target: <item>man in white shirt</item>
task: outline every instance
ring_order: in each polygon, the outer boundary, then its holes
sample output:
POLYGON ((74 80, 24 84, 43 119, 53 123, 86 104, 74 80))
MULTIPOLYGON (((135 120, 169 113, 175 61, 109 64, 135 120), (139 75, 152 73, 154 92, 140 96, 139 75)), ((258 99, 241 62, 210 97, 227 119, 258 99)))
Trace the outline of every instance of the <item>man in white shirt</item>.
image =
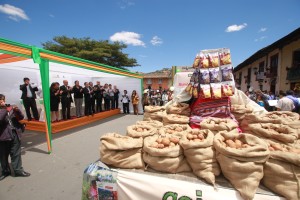
POLYGON ((292 100, 286 97, 286 94, 282 92, 282 93, 279 95, 283 97, 279 99, 276 106, 278 112, 279 111, 291 111, 295 108, 294 104, 292 100))

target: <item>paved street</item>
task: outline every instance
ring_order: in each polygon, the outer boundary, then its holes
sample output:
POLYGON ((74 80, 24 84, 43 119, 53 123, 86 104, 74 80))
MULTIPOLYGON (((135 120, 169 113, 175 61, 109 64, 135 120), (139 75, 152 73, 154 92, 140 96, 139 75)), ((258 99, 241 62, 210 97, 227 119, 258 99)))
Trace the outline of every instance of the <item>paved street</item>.
POLYGON ((125 115, 120 114, 116 116, 79 128, 57 134, 53 136, 53 153, 48 156, 45 135, 41 133, 25 131, 23 141, 22 139, 23 153, 22 157, 24 169, 32 174, 29 178, 16 177, 8 177, 0 182, 0 200, 53 200, 51 199, 60 200, 81 199, 81 188, 83 171, 87 165, 99 159, 99 139, 101 135, 109 132, 126 133, 126 127, 133 124, 138 120, 142 120, 143 116, 125 115))

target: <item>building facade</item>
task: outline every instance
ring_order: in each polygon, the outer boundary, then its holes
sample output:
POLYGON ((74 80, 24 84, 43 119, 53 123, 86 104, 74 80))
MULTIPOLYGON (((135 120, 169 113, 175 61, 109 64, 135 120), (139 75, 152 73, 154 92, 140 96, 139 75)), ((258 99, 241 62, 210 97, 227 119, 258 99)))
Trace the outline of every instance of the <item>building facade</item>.
POLYGON ((234 69, 234 75, 237 88, 243 91, 249 90, 251 88, 255 90, 259 89, 263 91, 270 91, 276 94, 281 90, 283 91, 292 90, 296 88, 300 88, 300 27, 294 31, 270 45, 266 47, 261 49, 255 53, 236 67, 234 69))
POLYGON ((143 81, 144 89, 148 89, 150 86, 152 90, 168 90, 172 85, 172 72, 170 68, 164 68, 164 69, 153 72, 143 74, 143 81))

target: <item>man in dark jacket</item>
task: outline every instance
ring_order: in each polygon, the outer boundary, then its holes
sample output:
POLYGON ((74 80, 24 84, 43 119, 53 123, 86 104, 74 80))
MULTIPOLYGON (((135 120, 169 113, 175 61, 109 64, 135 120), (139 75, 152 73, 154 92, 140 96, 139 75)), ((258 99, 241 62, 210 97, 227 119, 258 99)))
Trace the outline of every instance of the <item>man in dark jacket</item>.
POLYGON ((12 168, 14 171, 15 176, 26 177, 30 176, 30 173, 28 173, 23 170, 21 156, 21 142, 20 142, 22 130, 21 125, 18 120, 22 120, 24 117, 20 110, 16 107, 13 108, 9 105, 5 104, 5 96, 0 93, 0 158, 2 173, 0 177, 0 181, 12 174, 9 167, 8 158, 10 154, 12 168))
POLYGON ((37 86, 34 87, 30 85, 30 79, 26 77, 23 79, 24 83, 23 85, 20 85, 20 90, 22 91, 22 95, 21 98, 23 101, 24 106, 26 113, 27 118, 29 121, 32 120, 30 109, 31 108, 35 120, 39 120, 39 116, 35 99, 36 99, 36 95, 35 92, 39 90, 38 89, 37 86))
POLYGON ((96 106, 96 111, 98 112, 102 112, 102 108, 103 96, 103 90, 104 92, 103 86, 100 85, 100 81, 97 81, 97 84, 93 87, 97 89, 95 90, 96 106))
POLYGON ((85 87, 83 89, 84 97, 85 111, 85 115, 87 116, 92 114, 91 101, 93 97, 93 90, 91 90, 90 86, 89 88, 89 84, 90 83, 86 82, 84 84, 85 87))
POLYGON ((73 102, 72 96, 71 95, 72 91, 72 87, 68 86, 68 81, 64 79, 62 87, 61 85, 60 88, 61 92, 62 90, 61 98, 62 110, 62 114, 63 120, 71 119, 70 112, 71 106, 71 102, 73 102), (67 110, 67 114, 66 112, 67 110))

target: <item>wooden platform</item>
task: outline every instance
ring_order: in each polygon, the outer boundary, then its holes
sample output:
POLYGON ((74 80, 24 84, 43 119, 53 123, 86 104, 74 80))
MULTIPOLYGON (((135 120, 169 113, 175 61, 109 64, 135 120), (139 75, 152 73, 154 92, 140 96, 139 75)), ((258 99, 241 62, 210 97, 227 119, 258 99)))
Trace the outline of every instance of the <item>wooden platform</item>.
MULTIPOLYGON (((85 116, 80 118, 76 118, 64 121, 56 122, 52 123, 52 133, 56 133, 67 130, 86 125, 102 119, 103 119, 116 115, 120 113, 120 109, 113 109, 115 110, 106 111, 99 113, 95 114, 92 116, 85 116)), ((42 132, 46 132, 45 122, 35 121, 30 121, 24 120, 20 122, 22 123, 26 123, 26 130, 30 130, 42 132)))

